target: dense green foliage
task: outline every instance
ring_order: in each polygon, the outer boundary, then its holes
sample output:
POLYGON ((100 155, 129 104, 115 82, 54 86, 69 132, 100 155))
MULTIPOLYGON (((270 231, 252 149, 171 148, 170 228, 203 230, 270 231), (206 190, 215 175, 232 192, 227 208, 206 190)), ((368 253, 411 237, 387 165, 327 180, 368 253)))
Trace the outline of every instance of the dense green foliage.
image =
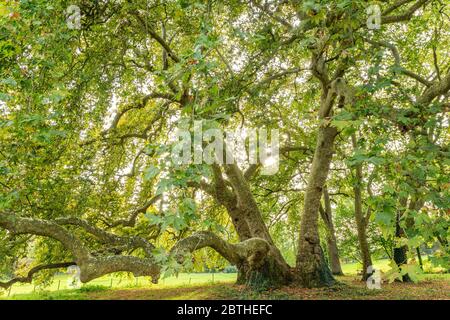
MULTIPOLYGON (((280 129, 280 172, 269 177, 256 173, 248 178, 249 187, 274 243, 291 266, 295 265, 306 194, 319 127, 337 128, 338 133, 334 143, 334 154, 326 184, 330 198, 336 238, 341 260, 362 261, 355 220, 355 192, 359 189, 370 251, 374 257, 394 259, 393 248, 407 248, 408 260, 401 270, 393 263, 390 279, 420 272, 417 251, 428 255, 433 265, 449 269, 450 184, 449 116, 450 104, 450 10, 447 1, 380 1, 383 15, 381 30, 366 29, 368 1, 245 1, 225 0, 69 1, 24 0, 0 2, 0 214, 9 215, 0 225, 0 278, 10 279, 14 273, 25 274, 32 266, 78 260, 73 251, 55 237, 15 230, 10 216, 56 222, 68 217, 81 219, 93 227, 129 240, 113 242, 75 223, 64 224, 64 228, 79 239, 94 257, 124 255, 144 258, 148 253, 143 245, 129 245, 136 235, 152 244, 151 257, 162 266, 162 273, 225 267, 229 262, 211 248, 186 254, 182 263, 170 254, 171 247, 199 231, 211 231, 232 244, 245 240, 237 233, 225 205, 203 186, 217 180, 213 166, 207 164, 176 166, 170 160, 173 133, 178 127, 191 127, 194 120, 202 120, 205 128, 237 129, 242 127, 280 129), (66 10, 72 3, 81 8, 81 29, 68 28, 66 10), (335 109, 321 119, 319 113, 330 90, 336 94, 335 109), (340 88, 335 80, 346 79, 340 88)), ((322 248, 327 252, 327 224, 319 221, 322 248)), ((55 270, 40 273, 43 282, 55 270)), ((239 164, 243 173, 250 167, 245 161, 239 164)), ((133 271, 119 268, 113 271, 133 271)))

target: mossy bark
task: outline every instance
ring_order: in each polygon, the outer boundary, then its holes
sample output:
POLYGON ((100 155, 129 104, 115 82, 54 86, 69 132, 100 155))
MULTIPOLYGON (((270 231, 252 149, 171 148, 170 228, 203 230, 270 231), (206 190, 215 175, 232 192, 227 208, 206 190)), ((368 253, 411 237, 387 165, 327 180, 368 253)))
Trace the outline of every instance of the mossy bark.
POLYGON ((337 134, 336 128, 327 126, 323 126, 319 128, 316 148, 311 168, 311 171, 305 198, 304 210, 302 215, 297 258, 296 273, 296 279, 299 284, 304 287, 321 287, 334 285, 335 281, 329 268, 325 260, 319 237, 318 224, 320 201, 328 174, 333 153, 333 148, 334 140, 337 134))
POLYGON ((289 268, 288 270, 284 262, 279 260, 272 250, 279 250, 275 248, 271 248, 271 252, 267 256, 262 258, 258 257, 254 257, 254 260, 260 259, 259 263, 255 265, 253 262, 244 261, 238 265, 238 271, 237 284, 244 285, 255 290, 266 290, 270 288, 277 288, 289 284, 292 280, 292 275, 289 268))

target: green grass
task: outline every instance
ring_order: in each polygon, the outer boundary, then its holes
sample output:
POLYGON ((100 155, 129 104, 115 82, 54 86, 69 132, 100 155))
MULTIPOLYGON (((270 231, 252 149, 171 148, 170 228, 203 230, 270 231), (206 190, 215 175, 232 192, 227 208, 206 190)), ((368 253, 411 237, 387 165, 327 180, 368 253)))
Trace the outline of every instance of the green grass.
MULTIPOLYGON (((128 277, 106 276, 92 281, 87 284, 83 285, 81 289, 70 289, 67 285, 69 278, 67 275, 59 275, 55 276, 51 285, 44 288, 36 287, 32 284, 14 284, 10 292, 3 292, 3 295, 0 294, 0 299, 19 299, 23 300, 32 299, 61 300, 71 300, 88 299, 90 293, 100 293, 103 291, 113 292, 119 290, 137 290, 146 289, 154 291, 155 295, 160 294, 164 294, 166 291, 192 288, 192 290, 181 290, 177 296, 186 299, 192 298, 192 295, 202 295, 206 294, 207 289, 211 284, 226 283, 233 283, 236 279, 236 273, 183 273, 176 277, 161 278, 158 284, 152 284, 149 278, 145 277, 136 278, 132 277, 128 277)), ((360 263, 350 263, 341 265, 346 278, 352 277, 356 278, 361 269, 360 263)), ((450 281, 450 274, 435 274, 424 274, 419 277, 420 281, 437 280, 445 280, 450 281)), ((389 271, 389 260, 378 260, 374 262, 374 267, 384 272, 389 271)))
POLYGON ((161 279, 158 284, 151 283, 150 279, 146 277, 134 278, 136 277, 126 277, 122 278, 111 276, 107 276, 96 279, 82 286, 81 290, 72 289, 67 286, 69 276, 65 275, 59 275, 55 276, 51 285, 41 288, 32 284, 17 284, 13 285, 10 292, 5 292, 0 298, 4 298, 8 296, 13 299, 17 296, 20 296, 20 299, 34 298, 38 296, 55 297, 60 295, 69 299, 83 299, 85 292, 89 290, 113 289, 136 288, 151 288, 156 289, 180 287, 203 285, 212 283, 231 282, 236 281, 236 273, 183 273, 175 277, 169 277, 161 279))
MULTIPOLYGON (((342 267, 343 273, 347 275, 357 275, 358 272, 361 272, 362 268, 361 264, 356 262, 354 263, 343 264, 342 267)), ((375 260, 373 263, 374 268, 380 270, 384 272, 386 272, 390 269, 389 265, 390 261, 387 259, 383 259, 381 260, 375 260)))
MULTIPOLYGON (((440 267, 432 267, 427 257, 424 257, 423 264, 424 262, 424 268, 426 272, 425 274, 419 275, 419 279, 448 279, 449 275, 444 273, 444 269, 440 267)), ((362 269, 361 263, 352 263, 342 264, 342 270, 345 275, 356 275, 361 273, 362 269)), ((373 260, 373 267, 377 270, 384 272, 388 272, 391 268, 389 264, 390 264, 390 260, 386 259, 382 259, 378 260, 373 260)))

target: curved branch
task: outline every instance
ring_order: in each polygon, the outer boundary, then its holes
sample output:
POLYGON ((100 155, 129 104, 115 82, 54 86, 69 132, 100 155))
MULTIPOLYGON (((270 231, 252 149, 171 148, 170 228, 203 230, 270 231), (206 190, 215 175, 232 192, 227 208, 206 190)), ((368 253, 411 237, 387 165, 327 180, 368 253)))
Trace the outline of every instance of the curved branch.
POLYGON ((187 181, 187 186, 190 187, 202 190, 203 191, 209 195, 215 198, 216 198, 214 190, 214 187, 205 181, 198 181, 200 182, 194 181, 189 181, 188 183, 187 181))
POLYGON ((259 238, 252 238, 236 244, 230 244, 213 233, 206 231, 202 231, 194 234, 186 238, 181 240, 172 248, 171 252, 177 260, 179 262, 183 261, 184 258, 187 253, 191 253, 205 247, 209 247, 215 250, 229 262, 235 265, 239 265, 244 262, 247 262, 253 255, 257 255, 263 258, 257 263, 262 263, 264 259, 269 253, 270 249, 270 245, 266 240, 259 238))
POLYGON ((384 41, 377 41, 370 39, 364 38, 365 41, 373 45, 377 46, 381 46, 389 49, 394 57, 395 61, 395 65, 399 67, 401 73, 414 79, 428 87, 431 86, 431 82, 430 82, 424 78, 417 74, 409 70, 407 70, 401 66, 401 60, 399 52, 396 46, 388 42, 384 41))
POLYGON ((171 102, 176 102, 176 100, 174 96, 170 94, 164 93, 155 92, 147 95, 142 98, 140 102, 127 106, 123 109, 118 112, 114 118, 111 125, 104 133, 105 134, 110 131, 116 128, 121 118, 128 112, 132 110, 141 109, 145 107, 150 100, 154 99, 159 98, 167 100, 171 102))
MULTIPOLYGON (((125 108, 116 114, 115 118, 112 120, 112 124, 106 129, 101 132, 99 137, 92 138, 84 141, 80 142, 79 146, 87 146, 92 144, 98 141, 107 140, 110 138, 110 133, 116 129, 121 117, 128 112, 132 110, 140 109, 144 108, 146 104, 151 97, 146 100, 145 96, 142 101, 136 105, 132 105, 125 108)), ((122 142, 127 139, 132 138, 137 138, 147 140, 149 137, 148 131, 152 128, 153 125, 163 117, 164 113, 173 102, 180 103, 174 99, 169 99, 161 107, 154 119, 152 119, 142 132, 126 133, 122 135, 115 136, 115 138, 122 142)), ((167 95, 167 99, 168 97, 171 95, 167 95)))
POLYGON ((150 28, 148 28, 147 24, 141 16, 138 11, 136 11, 132 12, 133 16, 134 14, 141 24, 141 25, 150 36, 160 44, 167 53, 167 54, 175 63, 179 63, 181 60, 173 51, 170 47, 168 43, 153 30, 150 28))
POLYGON ((251 164, 244 173, 244 176, 247 181, 250 181, 252 178, 256 173, 260 167, 261 166, 259 162, 258 164, 251 164))
POLYGON ((155 247, 149 242, 143 238, 137 236, 129 237, 124 237, 113 234, 91 225, 86 221, 78 218, 72 217, 66 217, 62 218, 58 218, 54 220, 57 224, 64 225, 71 225, 80 227, 89 233, 93 235, 103 243, 107 244, 116 245, 126 245, 130 248, 143 248, 147 254, 147 255, 151 256, 151 252, 155 247))
MULTIPOLYGON (((429 2, 431 0, 419 0, 406 11, 403 13, 398 15, 392 16, 387 16, 383 15, 381 18, 381 23, 383 24, 398 23, 396 22, 406 21, 410 20, 415 12, 421 7, 429 2)), ((389 13, 389 8, 388 11, 389 13)))
MULTIPOLYGON (((145 258, 118 255, 103 257, 94 257, 88 252, 79 239, 59 224, 67 224, 80 226, 89 232, 105 240, 109 243, 117 241, 121 242, 124 238, 115 236, 90 225, 85 221, 75 218, 57 218, 58 223, 39 219, 23 218, 10 213, 0 212, 0 227, 18 234, 30 234, 44 236, 60 241, 74 256, 74 262, 33 267, 27 277, 14 279, 0 285, 5 288, 16 282, 31 281, 33 274, 42 270, 52 268, 59 268, 75 264, 79 266, 81 271, 80 278, 81 282, 85 283, 107 274, 118 272, 131 272, 136 276, 151 276, 153 282, 157 282, 159 278, 161 267, 152 256, 145 258)), ((252 238, 236 244, 230 244, 211 232, 204 231, 196 233, 178 242, 170 252, 180 263, 184 258, 186 254, 205 247, 211 247, 231 263, 238 265, 246 264, 252 269, 260 267, 264 262, 266 257, 270 254, 271 246, 266 240, 259 238, 252 238)), ((127 240, 136 240, 136 236, 127 240)))
POLYGON ((294 68, 285 70, 267 77, 254 85, 250 90, 255 90, 267 84, 270 84, 271 82, 292 74, 297 74, 303 71, 309 71, 312 69, 308 68, 294 68))
POLYGON ((285 153, 294 152, 301 152, 306 155, 311 155, 315 152, 312 149, 306 146, 292 145, 287 145, 280 148, 280 153, 285 154, 285 153))
POLYGON ((278 16, 274 13, 270 11, 271 10, 267 7, 267 3, 266 5, 262 5, 260 4, 256 1, 252 0, 251 2, 254 6, 260 10, 269 17, 285 26, 286 27, 290 30, 294 29, 293 28, 293 26, 286 20, 278 16))
POLYGON ((160 273, 160 266, 154 261, 153 257, 149 258, 142 258, 131 256, 93 257, 78 238, 60 225, 55 222, 40 219, 24 218, 8 212, 0 212, 0 227, 10 231, 15 234, 30 234, 52 238, 60 242, 74 257, 74 262, 80 267, 81 273, 80 280, 84 283, 107 274, 118 272, 130 272, 137 276, 151 276, 153 281, 157 281, 160 273))
POLYGON ((76 264, 79 264, 90 259, 91 255, 79 239, 61 226, 53 222, 39 219, 26 218, 17 216, 11 213, 4 212, 0 212, 0 227, 10 231, 11 232, 16 235, 23 234, 30 234, 52 238, 58 241, 69 251, 74 255, 76 264))
POLYGON ((35 274, 43 270, 57 269, 66 268, 73 265, 77 265, 76 264, 75 262, 64 262, 60 263, 56 263, 41 265, 31 268, 26 277, 17 277, 10 280, 6 282, 0 282, 0 287, 4 288, 2 289, 7 289, 14 284, 18 282, 25 283, 31 283, 34 275, 35 274))
POLYGON ((123 219, 116 221, 109 225, 110 227, 125 226, 129 227, 133 227, 135 226, 138 215, 141 214, 145 213, 149 207, 156 203, 158 200, 162 199, 162 195, 157 195, 152 198, 148 201, 141 207, 133 211, 128 219, 123 219))
POLYGON ((88 282, 105 275, 117 272, 131 272, 135 277, 146 276, 150 276, 153 283, 157 283, 160 275, 160 265, 156 263, 153 258, 142 258, 134 256, 119 256, 99 257, 94 259, 90 259, 87 263, 80 265, 81 273, 80 280, 84 283, 88 282))
POLYGON ((412 0, 399 0, 390 7, 384 11, 382 15, 385 16, 387 16, 388 15, 402 6, 408 3, 414 1, 412 0))
POLYGON ((136 173, 136 167, 138 160, 140 157, 140 156, 144 154, 145 149, 141 149, 134 158, 132 162, 132 166, 130 172, 122 175, 119 175, 119 177, 134 177, 136 173))
POLYGON ((426 105, 428 104, 438 96, 446 94, 450 91, 450 71, 446 76, 442 78, 442 81, 434 82, 430 87, 426 89, 422 95, 417 99, 417 104, 422 105, 426 105))

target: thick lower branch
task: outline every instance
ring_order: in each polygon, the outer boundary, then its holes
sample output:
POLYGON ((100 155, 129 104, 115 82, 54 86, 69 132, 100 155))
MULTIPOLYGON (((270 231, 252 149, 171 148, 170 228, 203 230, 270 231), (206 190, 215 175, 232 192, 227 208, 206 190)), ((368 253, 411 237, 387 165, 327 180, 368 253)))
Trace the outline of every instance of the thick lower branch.
MULTIPOLYGON (((145 258, 141 258, 133 256, 123 256, 95 257, 89 252, 80 239, 64 228, 59 224, 53 221, 20 217, 12 213, 0 212, 0 228, 3 228, 15 234, 30 234, 52 238, 58 241, 73 255, 75 264, 79 266, 81 270, 81 282, 87 282, 110 273, 119 272, 130 272, 137 276, 151 276, 155 283, 159 277, 160 271, 160 266, 154 261, 153 257, 145 258)), ((90 232, 100 232, 101 230, 84 223, 82 220, 75 220, 71 222, 83 225, 84 228, 90 228, 90 232)), ((106 233, 102 235, 111 237, 111 234, 106 233)))
POLYGON ((236 244, 231 244, 227 242, 211 232, 203 231, 204 232, 199 232, 179 241, 173 248, 170 253, 174 254, 178 261, 182 261, 186 253, 191 253, 205 247, 210 247, 216 251, 232 264, 238 265, 247 260, 253 255, 257 254, 262 257, 263 261, 270 249, 270 245, 266 240, 259 238, 252 238, 236 244))
POLYGON ((126 237, 118 236, 112 233, 105 231, 90 224, 86 221, 78 218, 73 217, 57 218, 55 222, 61 225, 72 225, 80 227, 89 233, 93 235, 103 243, 113 245, 125 245, 131 248, 140 248, 144 249, 147 255, 151 255, 151 251, 155 248, 152 244, 143 238, 136 236, 130 237, 126 237))
MULTIPOLYGON (((85 283, 107 274, 118 272, 130 272, 137 276, 148 276, 152 277, 153 282, 157 282, 160 274, 161 265, 155 261, 151 253, 153 246, 149 243, 141 243, 140 237, 120 237, 102 230, 89 224, 85 221, 77 218, 59 218, 54 221, 21 217, 11 213, 0 212, 0 227, 10 231, 15 234, 30 234, 52 238, 60 242, 74 256, 74 261, 70 265, 77 264, 81 269, 80 280, 85 283), (61 225, 75 225, 94 235, 106 244, 123 244, 123 241, 136 241, 135 246, 141 246, 147 249, 148 257, 144 258, 133 256, 114 255, 110 256, 96 256, 90 253, 79 238, 61 225)), ((171 253, 180 263, 184 258, 186 253, 190 253, 205 247, 210 247, 215 250, 231 263, 238 266, 245 265, 250 270, 257 270, 265 263, 268 256, 273 256, 274 249, 266 240, 259 238, 252 238, 236 244, 230 244, 211 232, 198 232, 180 241, 172 248, 171 253)), ((50 266, 40 266, 31 270, 27 277, 17 279, 12 282, 24 281, 31 282, 33 274, 50 266)), ((54 268, 68 266, 67 264, 53 266, 54 268)), ((1 285, 5 287, 11 283, 1 285)))

